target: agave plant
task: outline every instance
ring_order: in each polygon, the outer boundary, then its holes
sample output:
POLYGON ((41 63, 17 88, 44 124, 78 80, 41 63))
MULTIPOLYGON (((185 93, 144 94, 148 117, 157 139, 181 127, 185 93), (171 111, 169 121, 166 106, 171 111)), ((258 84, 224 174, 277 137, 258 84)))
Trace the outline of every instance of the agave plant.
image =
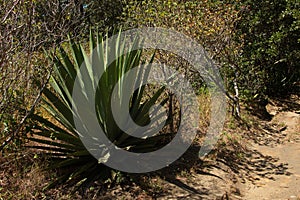
MULTIPOLYGON (((161 134, 157 134, 150 138, 140 138, 129 135, 118 127, 111 110, 111 102, 113 89, 116 84, 122 84, 126 73, 142 63, 142 50, 136 50, 136 45, 140 42, 136 38, 128 51, 124 53, 124 45, 120 39, 120 33, 117 37, 117 41, 110 51, 106 51, 105 42, 107 41, 99 34, 95 34, 91 32, 89 45, 90 49, 90 53, 86 52, 82 45, 70 39, 69 48, 67 49, 61 47, 58 54, 47 54, 54 63, 54 73, 50 80, 50 88, 46 88, 43 92, 43 105, 50 119, 46 115, 34 114, 30 117, 37 122, 35 129, 31 131, 32 136, 28 138, 35 143, 29 147, 40 149, 52 156, 56 162, 53 163, 52 168, 68 168, 64 175, 58 178, 54 183, 60 182, 77 183, 83 184, 100 176, 105 178, 109 169, 102 164, 99 160, 95 159, 84 145, 80 138, 80 132, 76 127, 74 121, 74 109, 72 93, 77 76, 82 76, 80 69, 83 65, 89 73, 88 77, 92 83, 94 77, 93 68, 97 67, 104 72, 98 83, 95 95, 95 106, 97 113, 97 121, 104 131, 107 138, 120 148, 135 152, 147 152, 158 148, 162 145, 160 140, 165 136, 161 134), (116 57, 113 63, 106 63, 108 56, 116 57), (90 55, 93 54, 93 60, 99 61, 96 66, 91 62, 90 55)), ((154 91, 151 97, 145 99, 145 85, 142 85, 140 79, 146 80, 149 75, 150 65, 143 72, 136 70, 137 76, 131 82, 132 85, 139 83, 138 89, 131 91, 123 91, 120 87, 118 93, 118 99, 122 100, 124 93, 132 92, 131 99, 128 107, 131 117, 138 125, 143 126, 149 124, 149 109, 159 100, 161 105, 166 104, 167 98, 162 98, 165 88, 162 87, 154 91)), ((152 56, 148 64, 153 61, 154 56, 152 56)), ((155 120, 159 121, 161 117, 156 117, 155 120)), ((83 86, 82 89, 87 88, 83 86)))

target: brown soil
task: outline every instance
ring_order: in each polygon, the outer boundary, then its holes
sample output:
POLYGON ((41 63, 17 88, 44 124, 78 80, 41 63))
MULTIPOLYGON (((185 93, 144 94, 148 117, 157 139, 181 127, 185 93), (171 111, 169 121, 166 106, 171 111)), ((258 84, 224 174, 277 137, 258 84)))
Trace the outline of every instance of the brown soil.
POLYGON ((265 133, 261 137, 257 137, 254 144, 249 148, 257 152, 262 155, 255 159, 261 160, 261 172, 257 174, 254 182, 246 181, 241 185, 244 195, 242 199, 249 200, 255 200, 259 199, 264 200, 277 200, 300 199, 300 121, 300 99, 295 97, 290 101, 279 101, 274 105, 268 105, 268 109, 270 113, 275 115, 271 121, 267 123, 263 130, 265 133))

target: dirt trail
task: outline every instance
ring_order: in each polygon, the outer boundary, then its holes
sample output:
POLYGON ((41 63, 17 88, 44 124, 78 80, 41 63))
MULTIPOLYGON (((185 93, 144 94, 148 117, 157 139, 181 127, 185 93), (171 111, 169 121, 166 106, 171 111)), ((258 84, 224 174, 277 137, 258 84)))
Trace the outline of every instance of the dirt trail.
MULTIPOLYGON (((271 165, 266 161, 264 164, 269 166, 267 171, 263 169, 261 170, 264 174, 252 182, 246 181, 242 186, 244 195, 243 199, 248 200, 284 200, 291 199, 300 200, 300 115, 299 111, 295 110, 293 112, 287 111, 279 111, 268 124, 279 126, 281 126, 280 130, 276 136, 265 134, 262 139, 265 141, 272 137, 274 142, 257 143, 252 146, 251 149, 266 157, 274 159, 271 165)), ((267 129, 266 132, 270 132, 267 129)))

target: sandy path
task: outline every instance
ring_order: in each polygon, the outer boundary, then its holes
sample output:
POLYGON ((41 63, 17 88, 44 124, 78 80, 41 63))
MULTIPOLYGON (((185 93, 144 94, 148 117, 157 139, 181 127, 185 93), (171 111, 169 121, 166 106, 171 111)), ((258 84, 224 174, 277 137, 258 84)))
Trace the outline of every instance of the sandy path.
POLYGON ((286 125, 286 129, 280 133, 286 136, 287 141, 282 144, 272 145, 260 145, 256 144, 251 148, 260 152, 261 154, 275 158, 279 158, 278 159, 277 163, 281 163, 286 166, 286 172, 277 171, 277 173, 272 174, 272 179, 262 179, 254 183, 246 183, 243 190, 245 195, 242 199, 251 200, 282 200, 293 199, 300 200, 300 115, 295 112, 281 112, 273 118, 272 123, 283 123, 286 125))

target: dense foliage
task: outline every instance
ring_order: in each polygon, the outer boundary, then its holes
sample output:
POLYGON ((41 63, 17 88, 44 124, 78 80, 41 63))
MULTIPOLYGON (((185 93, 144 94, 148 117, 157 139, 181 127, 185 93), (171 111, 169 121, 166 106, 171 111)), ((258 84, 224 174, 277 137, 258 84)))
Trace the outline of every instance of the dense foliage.
MULTIPOLYGON (((187 35, 195 39, 207 49, 220 67, 226 84, 227 89, 232 95, 232 100, 240 98, 249 102, 255 102, 264 105, 266 104, 261 102, 269 96, 274 96, 282 94, 287 94, 299 81, 300 62, 299 43, 299 15, 299 2, 296 0, 272 0, 268 1, 248 0, 234 1, 236 2, 215 0, 193 1, 166 0, 148 1, 140 1, 132 0, 128 2, 123 15, 129 27, 152 26, 160 26, 174 29, 187 35), (236 96, 238 87, 240 96, 236 96)), ((183 64, 179 62, 181 66, 186 68, 183 64)), ((201 81, 200 76, 196 79, 201 81)))
POLYGON ((243 73, 241 79, 245 85, 244 93, 249 96, 264 95, 276 96, 290 92, 295 83, 299 81, 300 71, 300 3, 296 0, 271 0, 267 1, 247 0, 242 3, 242 8, 241 19, 237 24, 237 31, 243 36, 244 42, 243 53, 239 63, 243 73))
MULTIPOLYGON (((125 21, 126 27, 130 28, 135 27, 149 26, 170 28, 180 32, 192 38, 198 42, 210 53, 214 60, 217 60, 221 66, 228 65, 229 62, 233 66, 240 52, 241 44, 234 41, 235 35, 234 29, 236 21, 239 19, 239 11, 237 5, 229 2, 230 1, 213 1, 209 0, 199 1, 186 1, 174 0, 176 1, 167 0, 149 1, 145 0, 141 1, 135 0, 130 0, 126 5, 123 17, 125 21)), ((186 65, 182 59, 174 61, 174 58, 170 55, 164 54, 163 58, 159 58, 163 62, 167 62, 170 66, 174 65, 187 69, 186 65)), ((188 75, 195 76, 196 72, 192 70, 188 75)), ((224 78, 229 78, 227 82, 231 82, 229 76, 224 76, 224 78)), ((196 81, 201 81, 201 79, 198 75, 196 81)))

